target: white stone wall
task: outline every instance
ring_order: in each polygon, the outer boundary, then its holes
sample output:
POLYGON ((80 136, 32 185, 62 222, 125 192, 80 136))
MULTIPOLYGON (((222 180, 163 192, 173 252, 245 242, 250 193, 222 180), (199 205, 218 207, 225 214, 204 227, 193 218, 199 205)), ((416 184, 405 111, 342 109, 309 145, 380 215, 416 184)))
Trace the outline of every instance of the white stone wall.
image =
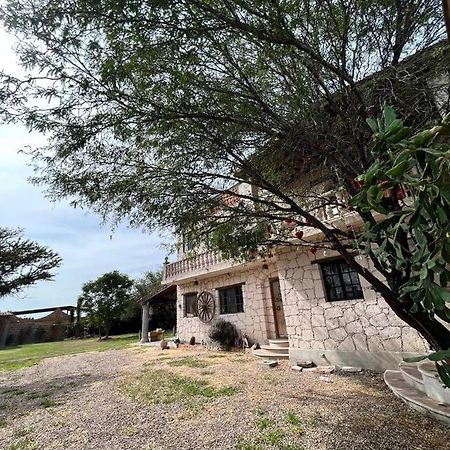
POLYGON ((188 341, 192 336, 196 337, 196 342, 209 341, 208 332, 211 323, 203 323, 196 317, 184 317, 183 294, 187 293, 207 291, 214 295, 216 303, 216 315, 213 321, 220 318, 234 323, 240 333, 247 333, 251 341, 263 343, 269 338, 275 337, 275 326, 270 291, 270 278, 277 278, 277 270, 272 264, 264 270, 261 266, 251 269, 247 269, 243 266, 241 271, 199 280, 196 285, 192 282, 178 285, 177 290, 177 335, 183 341, 188 341), (244 313, 228 314, 220 315, 218 288, 234 285, 245 282, 242 286, 244 309, 244 313))
MULTIPOLYGON (((365 300, 355 300, 326 302, 319 265, 311 262, 322 257, 320 249, 315 258, 311 253, 302 251, 292 251, 278 255, 278 270, 286 318, 290 347, 306 350, 378 351, 401 352, 423 352, 428 348, 425 340, 414 330, 396 316, 381 297, 372 289, 365 279, 359 277, 365 300)), ((361 262, 365 264, 373 273, 377 273, 372 264, 364 258, 361 262)))

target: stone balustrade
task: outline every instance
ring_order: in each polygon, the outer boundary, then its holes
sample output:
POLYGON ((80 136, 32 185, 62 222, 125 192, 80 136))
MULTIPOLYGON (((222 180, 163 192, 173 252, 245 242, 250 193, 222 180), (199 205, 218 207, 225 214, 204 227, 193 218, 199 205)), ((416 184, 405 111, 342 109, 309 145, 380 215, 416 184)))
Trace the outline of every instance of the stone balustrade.
POLYGON ((191 272, 212 267, 224 261, 223 260, 222 255, 216 251, 209 251, 194 255, 196 254, 187 257, 181 260, 165 264, 163 271, 163 280, 166 281, 176 278, 180 275, 191 272))

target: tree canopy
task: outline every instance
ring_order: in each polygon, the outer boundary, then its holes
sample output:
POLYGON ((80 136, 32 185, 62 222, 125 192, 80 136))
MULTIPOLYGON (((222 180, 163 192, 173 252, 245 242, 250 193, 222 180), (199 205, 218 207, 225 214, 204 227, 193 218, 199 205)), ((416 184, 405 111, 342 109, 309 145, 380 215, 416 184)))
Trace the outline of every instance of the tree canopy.
MULTIPOLYGON (((442 83, 434 82, 448 72, 450 53, 443 42, 445 29, 440 2, 416 0, 406 2, 365 0, 263 0, 99 1, 9 0, 1 11, 6 28, 20 38, 17 52, 30 75, 25 80, 2 74, 3 118, 20 121, 50 137, 48 146, 33 151, 38 171, 35 181, 46 185, 51 197, 73 199, 73 204, 87 206, 114 220, 125 219, 142 227, 173 227, 184 232, 195 242, 206 241, 236 257, 262 246, 268 251, 275 245, 293 245, 311 248, 311 243, 282 232, 278 224, 288 221, 320 230, 324 237, 320 246, 337 250, 349 265, 370 282, 402 319, 425 335, 434 349, 450 348, 450 333, 431 313, 426 304, 420 301, 416 312, 409 302, 399 301, 401 291, 415 270, 411 264, 383 266, 375 254, 368 252, 385 282, 360 264, 353 253, 361 248, 354 230, 332 227, 317 213, 328 208, 348 209, 348 200, 359 192, 354 179, 370 170, 375 160, 369 117, 380 116, 384 105, 392 104, 412 131, 440 123, 449 105, 442 97, 442 83), (249 189, 237 191, 235 186, 246 182, 249 189), (329 188, 341 195, 326 193, 329 188)), ((368 190, 369 206, 354 204, 353 209, 369 227, 375 227, 379 189, 368 190)), ((393 239, 400 242, 407 240, 409 231, 399 226, 393 239)), ((391 210, 403 211, 405 203, 392 197, 391 210)), ((374 245, 384 245, 379 235, 374 245)))
POLYGON ((82 293, 78 300, 78 304, 82 306, 87 312, 87 321, 96 328, 108 338, 110 329, 114 320, 118 320, 128 307, 131 299, 131 290, 133 282, 126 274, 122 274, 117 271, 113 271, 104 274, 93 281, 86 283, 82 286, 82 293))
POLYGON ((0 298, 7 295, 19 294, 23 289, 36 283, 42 280, 51 280, 55 276, 51 271, 60 265, 62 260, 55 252, 44 246, 40 245, 36 242, 24 238, 22 230, 1 227, 0 230, 0 298))

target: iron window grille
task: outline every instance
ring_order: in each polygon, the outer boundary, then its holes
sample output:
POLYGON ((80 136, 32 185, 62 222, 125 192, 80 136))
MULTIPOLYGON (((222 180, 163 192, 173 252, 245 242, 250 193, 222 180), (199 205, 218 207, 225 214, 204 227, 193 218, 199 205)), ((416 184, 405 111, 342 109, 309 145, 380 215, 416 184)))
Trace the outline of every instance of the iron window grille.
POLYGON ((333 262, 320 263, 326 295, 326 301, 333 301, 359 299, 364 299, 363 294, 358 274, 342 260, 332 261, 333 262))
POLYGON ((225 314, 240 313, 244 312, 242 285, 237 285, 218 289, 219 294, 220 306, 220 314, 225 314))

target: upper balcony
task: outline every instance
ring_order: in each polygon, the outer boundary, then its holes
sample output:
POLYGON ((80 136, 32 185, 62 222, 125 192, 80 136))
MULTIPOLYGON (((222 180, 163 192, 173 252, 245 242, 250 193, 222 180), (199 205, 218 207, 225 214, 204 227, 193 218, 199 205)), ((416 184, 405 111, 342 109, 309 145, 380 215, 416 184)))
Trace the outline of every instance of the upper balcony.
POLYGON ((210 250, 197 254, 190 255, 172 263, 165 263, 163 269, 163 284, 180 281, 187 282, 206 277, 213 272, 216 275, 229 272, 238 266, 245 264, 242 262, 236 262, 232 260, 223 258, 220 252, 210 250))
MULTIPOLYGON (((174 262, 165 264, 163 270, 163 284, 182 281, 186 282, 208 277, 212 274, 217 275, 236 270, 244 264, 252 266, 264 263, 259 259, 246 262, 238 262, 224 258, 220 253, 216 251, 206 250, 196 254, 184 253, 183 248, 178 256, 178 260, 174 262)), ((349 210, 345 210, 333 204, 334 200, 344 203, 342 197, 338 196, 335 192, 329 191, 320 196, 322 200, 326 198, 331 200, 329 205, 318 208, 314 210, 314 214, 317 218, 333 227, 344 229, 350 226, 356 229, 362 224, 361 218, 354 212, 349 210)), ((323 234, 318 230, 312 227, 297 227, 292 230, 292 241, 295 242, 295 231, 303 230, 303 235, 302 240, 313 243, 318 241, 323 238, 323 234)))

